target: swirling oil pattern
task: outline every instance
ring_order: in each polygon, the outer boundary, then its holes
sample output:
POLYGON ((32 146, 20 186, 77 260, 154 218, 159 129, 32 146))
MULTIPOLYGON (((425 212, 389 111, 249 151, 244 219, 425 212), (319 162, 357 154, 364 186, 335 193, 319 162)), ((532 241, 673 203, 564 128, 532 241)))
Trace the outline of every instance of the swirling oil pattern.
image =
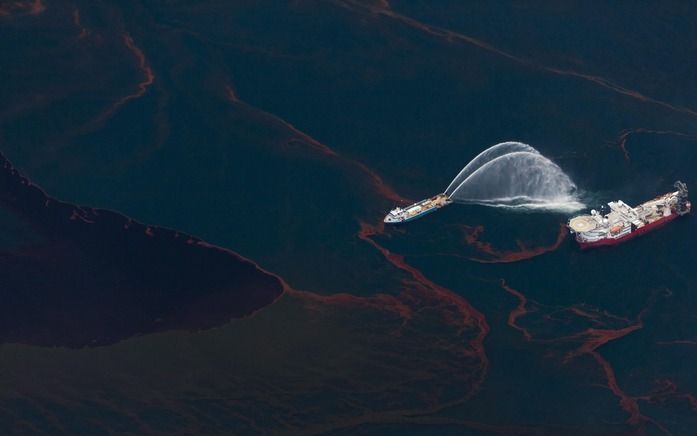
POLYGON ((11 435, 97 434, 636 435, 694 435, 697 428, 697 317, 696 220, 689 216, 623 245, 581 252, 565 225, 573 210, 619 199, 634 205, 670 190, 675 179, 697 187, 697 90, 694 86, 697 14, 690 4, 556 2, 552 3, 373 0, 310 0, 267 2, 152 0, 98 1, 0 0, 0 396, 0 433, 11 435), (381 221, 389 210, 441 192, 449 183, 458 203, 406 225, 388 226, 381 221))

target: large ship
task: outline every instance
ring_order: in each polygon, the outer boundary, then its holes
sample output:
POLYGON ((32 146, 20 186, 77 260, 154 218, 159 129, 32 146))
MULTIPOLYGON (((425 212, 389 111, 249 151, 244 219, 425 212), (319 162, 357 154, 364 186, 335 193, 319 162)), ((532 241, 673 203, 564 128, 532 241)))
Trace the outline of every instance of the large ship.
POLYGON ((384 222, 390 224, 405 223, 416 219, 441 208, 453 202, 445 193, 442 193, 432 197, 418 202, 403 208, 398 207, 390 211, 384 218, 384 222))
POLYGON ((636 236, 646 233, 690 212, 691 204, 689 200, 687 186, 682 182, 678 181, 673 185, 677 190, 657 197, 634 207, 630 207, 621 200, 609 202, 610 212, 603 215, 595 210, 591 210, 590 215, 583 215, 575 217, 569 220, 568 225, 570 231, 583 249, 587 248, 617 244, 628 240, 636 236))

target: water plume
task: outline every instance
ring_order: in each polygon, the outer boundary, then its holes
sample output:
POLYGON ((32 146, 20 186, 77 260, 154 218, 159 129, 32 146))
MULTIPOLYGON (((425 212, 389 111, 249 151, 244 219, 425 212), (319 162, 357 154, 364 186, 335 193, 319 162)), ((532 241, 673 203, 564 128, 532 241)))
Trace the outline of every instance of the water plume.
POLYGON ((454 202, 527 210, 534 210, 538 209, 571 212, 585 207, 578 197, 577 187, 561 168, 530 145, 518 142, 505 142, 495 145, 482 152, 463 168, 447 188, 445 192, 454 202))

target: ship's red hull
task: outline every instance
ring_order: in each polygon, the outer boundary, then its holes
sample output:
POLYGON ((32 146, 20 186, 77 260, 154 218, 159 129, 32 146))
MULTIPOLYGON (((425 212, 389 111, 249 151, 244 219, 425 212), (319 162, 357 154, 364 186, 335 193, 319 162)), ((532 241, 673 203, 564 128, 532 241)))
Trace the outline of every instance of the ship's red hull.
POLYGON ((661 218, 652 223, 639 228, 628 234, 619 238, 605 238, 597 241, 589 242, 578 241, 581 248, 585 249, 603 246, 608 246, 620 244, 640 235, 651 231, 671 221, 680 216, 674 212, 673 214, 661 218))

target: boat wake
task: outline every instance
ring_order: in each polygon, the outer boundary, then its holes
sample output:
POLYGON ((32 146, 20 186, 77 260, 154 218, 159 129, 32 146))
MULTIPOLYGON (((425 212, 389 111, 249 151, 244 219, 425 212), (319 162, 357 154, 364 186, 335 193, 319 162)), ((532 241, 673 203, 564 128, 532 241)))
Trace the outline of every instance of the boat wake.
POLYGON ((445 194, 454 202, 468 204, 475 204, 521 211, 553 211, 569 213, 585 208, 585 204, 581 200, 577 187, 569 177, 559 166, 541 154, 530 145, 518 142, 503 142, 486 149, 465 166, 445 190, 445 194))
POLYGON ((586 204, 579 200, 573 199, 562 198, 557 201, 549 200, 541 202, 527 197, 516 197, 514 198, 501 198, 493 200, 454 200, 458 203, 462 204, 479 205, 524 212, 535 212, 539 211, 548 212, 573 213, 586 208, 586 204))

